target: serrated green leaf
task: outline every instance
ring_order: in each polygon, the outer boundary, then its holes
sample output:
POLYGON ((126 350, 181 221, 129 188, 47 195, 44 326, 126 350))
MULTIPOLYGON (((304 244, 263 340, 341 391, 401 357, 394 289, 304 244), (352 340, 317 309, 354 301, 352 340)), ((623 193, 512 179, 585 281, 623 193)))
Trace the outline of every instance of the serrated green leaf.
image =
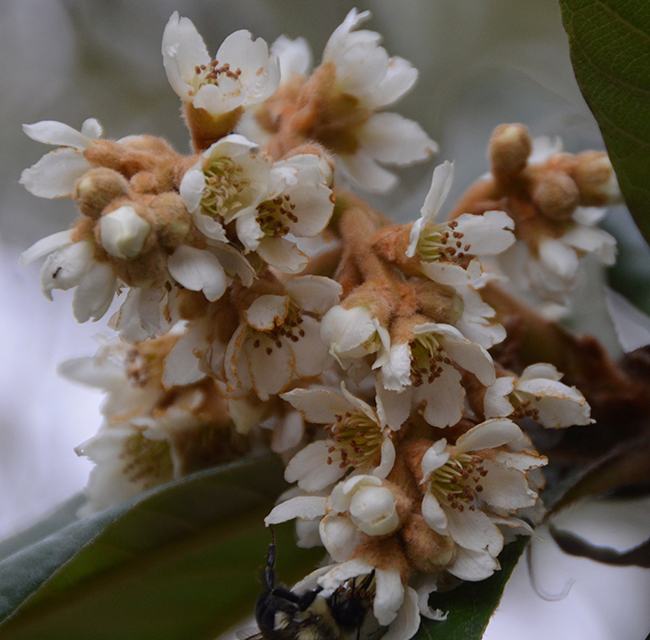
MULTIPOLYGON (((106 511, 73 524, 0 562, 0 639, 5 640, 112 640, 116 638, 170 640, 212 639, 250 613, 260 588, 258 577, 270 538, 261 521, 284 488, 282 464, 273 456, 266 456, 203 472, 159 487, 106 511)), ((292 526, 277 528, 280 578, 288 581, 303 577, 323 551, 295 549, 292 526)))
POLYGON ((501 599, 505 586, 528 542, 528 538, 523 537, 506 546, 499 557, 501 569, 488 579, 480 582, 466 582, 445 593, 434 593, 430 598, 431 607, 450 613, 445 621, 434 621, 423 618, 420 629, 413 640, 480 640, 489 622, 501 599))
POLYGON ((600 127, 609 155, 617 174, 620 186, 628 206, 646 240, 650 239, 650 3, 638 0, 560 0, 564 25, 569 37, 572 63, 579 86, 600 127))

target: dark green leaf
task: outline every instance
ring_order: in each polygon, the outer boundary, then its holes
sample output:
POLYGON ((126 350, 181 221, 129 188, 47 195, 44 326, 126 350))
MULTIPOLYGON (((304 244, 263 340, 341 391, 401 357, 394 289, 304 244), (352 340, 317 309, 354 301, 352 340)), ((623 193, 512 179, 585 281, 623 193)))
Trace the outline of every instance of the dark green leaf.
POLYGON ((575 534, 550 527, 551 534, 558 545, 564 552, 574 556, 585 557, 607 564, 621 566, 637 566, 650 569, 650 539, 638 546, 624 552, 620 552, 612 548, 593 545, 575 534))
MULTIPOLYGON (((259 590, 258 573, 263 566, 270 535, 261 522, 284 487, 281 463, 273 456, 265 456, 204 472, 164 485, 104 512, 75 523, 0 562, 0 610, 5 621, 0 625, 1 640, 112 640, 116 638, 170 640, 211 639, 250 613, 259 590)), ((304 576, 323 551, 296 550, 291 525, 277 529, 280 576, 287 582, 304 576)))
POLYGON ((565 28, 568 34, 574 71, 582 92, 599 125, 627 204, 646 240, 650 239, 650 3, 642 0, 560 0, 565 28))
POLYGON ((480 582, 466 582, 448 592, 431 594, 430 605, 434 608, 449 612, 447 620, 440 622, 423 619, 420 629, 413 640, 478 640, 482 637, 490 619, 501 599, 505 586, 529 539, 523 537, 505 547, 499 558, 502 568, 488 579, 480 582))

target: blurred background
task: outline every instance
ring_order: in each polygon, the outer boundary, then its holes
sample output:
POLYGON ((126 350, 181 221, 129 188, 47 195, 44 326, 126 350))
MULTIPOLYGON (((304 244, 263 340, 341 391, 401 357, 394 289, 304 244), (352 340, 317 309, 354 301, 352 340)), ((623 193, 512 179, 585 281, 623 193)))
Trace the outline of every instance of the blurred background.
MULTIPOLYGON (((449 203, 487 169, 485 149, 493 127, 503 122, 523 122, 534 135, 561 136, 568 152, 604 148, 598 129, 576 86, 556 0, 400 0, 240 0, 236 2, 213 0, 0 0, 0 285, 4 302, 0 306, 0 537, 6 537, 38 520, 48 509, 83 488, 91 465, 76 456, 72 448, 97 432, 101 395, 58 378, 55 367, 63 360, 95 353, 94 335, 107 333, 106 318, 95 324, 77 325, 72 315, 69 292, 56 291, 54 304, 40 294, 37 264, 18 268, 18 254, 40 238, 68 227, 76 215, 71 200, 39 200, 18 185, 20 172, 50 150, 23 135, 20 124, 57 119, 78 129, 88 116, 100 120, 109 139, 142 132, 166 137, 180 152, 189 151, 187 134, 180 117, 179 100, 168 85, 159 48, 164 27, 174 9, 193 20, 213 54, 227 34, 244 27, 271 43, 279 34, 307 37, 317 62, 328 37, 353 6, 374 12, 368 27, 383 34, 388 53, 408 58, 421 72, 416 89, 394 110, 420 122, 441 147, 438 160, 456 160, 456 179, 449 203)), ((576 640, 631 640, 644 637, 650 627, 650 577, 641 569, 612 568, 565 556, 552 543, 535 542, 532 559, 540 589, 560 593, 569 580, 577 580, 566 599, 547 603, 534 593, 526 567, 521 562, 486 637, 492 640, 515 637, 525 640, 570 637, 576 640)), ((611 506, 598 501, 573 510, 561 521, 594 542, 625 548, 642 542, 650 529, 647 504, 611 506)), ((609 275, 610 283, 645 310, 650 309, 650 253, 622 207, 610 212, 606 228, 620 239, 622 263, 609 275)), ((433 163, 400 171, 402 185, 388 197, 371 201, 400 222, 416 218, 428 189, 433 163)), ((610 323, 598 294, 575 320, 576 329, 597 334, 616 350, 610 323)))

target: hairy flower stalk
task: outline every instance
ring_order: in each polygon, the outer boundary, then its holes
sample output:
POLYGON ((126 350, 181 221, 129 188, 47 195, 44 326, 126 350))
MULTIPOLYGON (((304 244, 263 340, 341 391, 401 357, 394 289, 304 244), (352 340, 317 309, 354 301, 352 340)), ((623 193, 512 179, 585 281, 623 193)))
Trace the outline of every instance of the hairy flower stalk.
POLYGON ((104 422, 98 434, 76 449, 94 462, 83 513, 98 511, 122 499, 194 471, 270 451, 282 456, 286 480, 297 485, 269 512, 267 525, 297 519, 301 546, 324 545, 330 563, 305 579, 317 602, 331 607, 333 594, 363 593, 364 606, 390 640, 407 640, 416 633, 422 617, 440 621, 446 617, 428 598, 440 587, 485 579, 499 569, 499 553, 515 535, 530 535, 543 509, 539 497, 546 460, 525 433, 533 422, 550 429, 590 428, 590 407, 582 393, 549 362, 518 364, 523 341, 505 333, 514 318, 488 304, 513 265, 542 298, 565 301, 587 252, 609 265, 615 257, 614 240, 595 226, 602 206, 618 198, 615 177, 605 154, 541 153, 521 124, 497 128, 489 149, 492 171, 442 216, 455 168, 447 161, 436 167, 417 221, 395 224, 341 184, 377 193, 387 192, 398 179, 382 165, 406 165, 428 159, 437 148, 419 124, 383 110, 399 101, 414 85, 418 72, 403 58, 389 56, 376 33, 358 28, 371 14, 352 10, 328 40, 320 66, 312 71, 308 44, 282 37, 271 46, 241 30, 227 37, 213 60, 193 23, 174 12, 163 33, 163 61, 171 86, 181 99, 195 153, 180 155, 162 139, 146 135, 104 140, 99 123, 88 119, 79 130, 51 121, 24 126, 30 138, 60 147, 23 172, 21 182, 38 197, 72 197, 80 215, 70 229, 42 239, 22 254, 23 264, 46 257, 39 277, 46 297, 55 289, 74 289, 73 311, 79 322, 101 319, 117 295, 121 305, 109 322, 120 338, 104 344, 94 358, 71 361, 61 367, 68 377, 105 390, 104 422))

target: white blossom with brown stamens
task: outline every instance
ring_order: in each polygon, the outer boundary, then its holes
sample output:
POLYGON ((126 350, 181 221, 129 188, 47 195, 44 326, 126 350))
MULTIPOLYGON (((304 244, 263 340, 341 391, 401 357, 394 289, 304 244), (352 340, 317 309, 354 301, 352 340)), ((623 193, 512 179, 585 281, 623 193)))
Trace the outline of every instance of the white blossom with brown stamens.
POLYGON ((162 42, 163 60, 168 79, 173 89, 186 103, 190 103, 197 109, 204 109, 213 116, 220 116, 241 107, 262 102, 274 92, 279 82, 279 68, 276 61, 269 57, 267 43, 260 38, 253 40, 250 32, 243 30, 237 31, 226 38, 218 50, 215 59, 211 59, 204 42, 192 22, 174 12, 166 25, 162 42))
POLYGON ((381 426, 377 413, 370 405, 350 393, 342 383, 340 394, 322 389, 296 389, 280 396, 302 413, 307 422, 326 425, 327 438, 309 444, 292 458, 285 471, 285 479, 289 482, 295 482, 306 491, 313 492, 326 488, 351 471, 369 474, 379 478, 385 478, 391 470, 395 459, 395 449, 391 439, 391 429, 381 426))
POLYGON ((224 362, 224 381, 229 392, 239 393, 253 389, 263 401, 271 395, 281 393, 292 380, 316 377, 325 369, 329 361, 327 350, 320 337, 320 318, 337 301, 341 291, 340 285, 331 279, 318 276, 302 276, 285 283, 286 295, 265 294, 259 296, 243 313, 243 320, 231 338, 226 350, 224 362))
POLYGON ((266 263, 286 273, 299 273, 310 259, 296 246, 296 238, 317 236, 329 223, 333 210, 332 191, 327 185, 327 179, 320 165, 321 158, 313 154, 301 154, 273 164, 270 174, 270 192, 255 209, 248 209, 237 216, 236 224, 237 234, 246 251, 256 251, 266 263))
MULTIPOLYGON (((438 534, 451 536, 458 548, 455 561, 446 570, 465 580, 480 580, 490 576, 498 566, 496 559, 504 544, 503 536, 495 523, 512 517, 518 510, 534 506, 539 498, 527 480, 528 470, 546 464, 546 459, 531 451, 521 451, 517 445, 525 438, 520 428, 509 419, 491 419, 477 425, 458 438, 455 445, 448 445, 444 439, 438 441, 427 450, 422 460, 422 485, 425 491, 422 503, 422 513, 428 525, 438 534)), ((525 531, 526 525, 514 518, 514 524, 525 531)))
POLYGON ((96 119, 86 119, 79 132, 66 124, 54 121, 43 121, 30 125, 23 125, 24 132, 31 138, 37 141, 52 145, 60 145, 59 149, 48 153, 32 166, 22 172, 20 181, 30 193, 40 197, 50 198, 70 196, 78 179, 94 166, 85 158, 83 152, 93 146, 93 141, 102 136, 102 128, 96 119))
POLYGON ((484 348, 464 337, 455 327, 446 324, 422 323, 412 327, 412 341, 392 345, 381 367, 377 383, 378 413, 384 423, 395 429, 400 427, 408 418, 412 410, 424 404, 423 416, 430 425, 442 428, 455 424, 461 419, 465 404, 465 391, 461 383, 461 376, 454 364, 474 374, 483 385, 490 386, 495 380, 494 365, 491 356, 484 348))
POLYGON ((421 217, 413 224, 410 234, 410 243, 406 253, 407 257, 419 256, 421 263, 420 268, 425 275, 435 281, 447 285, 457 285, 472 284, 481 273, 480 269, 471 269, 464 266, 464 258, 469 255, 495 255, 504 251, 515 242, 514 229, 514 222, 504 211, 488 211, 481 216, 464 214, 449 222, 435 222, 453 181, 454 164, 446 161, 434 170, 430 189, 421 210, 421 217))
POLYGON ((485 416, 489 418, 502 417, 510 417, 516 419, 527 417, 532 418, 547 428, 561 428, 577 425, 586 425, 594 422, 590 417, 590 407, 582 394, 574 387, 570 387, 560 382, 562 376, 553 365, 543 363, 528 366, 518 378, 514 376, 503 376, 498 378, 492 386, 488 387, 484 399, 485 416))
POLYGON ((256 208, 269 194, 271 164, 267 157, 256 153, 256 144, 237 134, 230 134, 209 147, 194 166, 185 173, 180 185, 180 194, 188 210, 192 213, 194 224, 208 238, 224 243, 228 241, 225 232, 224 225, 249 212, 254 212, 256 208))

